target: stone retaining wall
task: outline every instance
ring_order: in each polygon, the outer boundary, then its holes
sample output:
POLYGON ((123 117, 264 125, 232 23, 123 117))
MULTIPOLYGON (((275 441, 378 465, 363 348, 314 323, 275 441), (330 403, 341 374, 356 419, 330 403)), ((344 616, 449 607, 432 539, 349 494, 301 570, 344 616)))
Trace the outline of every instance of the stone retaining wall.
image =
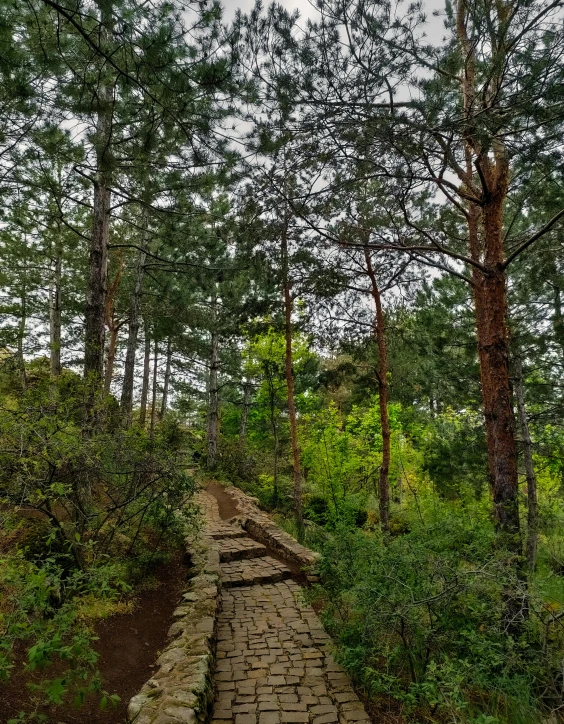
POLYGON ((169 630, 169 643, 157 661, 158 669, 137 694, 130 700, 127 712, 127 721, 131 724, 205 724, 214 697, 213 678, 218 611, 220 603, 220 567, 218 542, 202 532, 186 540, 187 549, 193 565, 194 575, 188 582, 187 589, 173 615, 174 621, 169 630))
POLYGON ((237 517, 244 529, 256 540, 269 547, 285 560, 304 569, 310 570, 315 565, 319 558, 318 554, 303 546, 273 522, 267 514, 260 510, 257 499, 248 495, 236 487, 230 487, 225 490, 235 499, 240 513, 237 517))

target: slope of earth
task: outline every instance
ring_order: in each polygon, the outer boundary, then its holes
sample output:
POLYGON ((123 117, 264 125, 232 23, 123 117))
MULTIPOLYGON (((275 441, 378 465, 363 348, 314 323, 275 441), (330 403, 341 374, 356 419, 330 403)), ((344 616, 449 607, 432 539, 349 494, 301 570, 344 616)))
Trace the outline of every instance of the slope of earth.
MULTIPOLYGON (((48 721, 60 724, 123 724, 129 699, 151 675, 160 651, 166 642, 172 613, 185 586, 187 568, 183 561, 183 556, 180 552, 167 564, 160 566, 156 573, 156 584, 139 592, 136 598, 136 604, 133 613, 115 615, 96 623, 95 632, 99 639, 94 646, 99 655, 98 665, 101 673, 105 690, 119 695, 121 700, 117 707, 101 711, 97 700, 88 700, 81 708, 74 708, 72 704, 53 707, 40 707, 39 711, 47 715, 48 721)), ((30 711, 31 694, 26 684, 38 679, 18 670, 6 684, 0 684, 0 723, 3 724, 23 710, 30 711)))

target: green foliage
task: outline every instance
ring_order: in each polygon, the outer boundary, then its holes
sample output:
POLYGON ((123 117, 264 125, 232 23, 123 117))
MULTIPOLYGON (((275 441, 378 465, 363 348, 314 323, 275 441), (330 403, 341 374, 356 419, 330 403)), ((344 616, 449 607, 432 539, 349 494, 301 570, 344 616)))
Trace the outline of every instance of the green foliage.
POLYGON ((438 414, 428 426, 421 439, 421 448, 423 455, 423 470, 427 472, 441 495, 458 497, 466 491, 472 491, 476 497, 480 497, 485 491, 487 484, 486 470, 487 466, 485 441, 482 421, 478 415, 465 412, 457 413, 448 408, 444 413, 438 414))
MULTIPOLYGON (((285 353, 285 339, 283 334, 270 327, 267 332, 250 340, 243 352, 243 374, 255 381, 256 389, 249 417, 249 436, 251 440, 271 440, 275 428, 279 434, 287 435, 286 424, 283 415, 287 402, 287 394, 284 365, 285 353)), ((317 358, 310 348, 309 340, 301 335, 295 334, 292 342, 293 369, 296 385, 296 406, 302 412, 307 411, 310 404, 312 388, 316 385, 317 358)))
MULTIPOLYGON (((125 580, 125 566, 105 561, 91 567, 87 571, 71 570, 60 562, 60 556, 48 555, 39 562, 26 561, 24 551, 18 550, 13 554, 0 557, 0 590, 4 593, 0 611, 0 680, 7 680, 13 667, 10 657, 11 649, 17 641, 25 641, 27 648, 27 671, 47 670, 54 661, 63 662, 63 674, 52 679, 47 676, 32 687, 36 694, 55 705, 69 699, 79 705, 89 694, 100 695, 102 684, 97 667, 98 656, 91 645, 95 638, 87 622, 78 616, 77 601, 88 596, 96 596, 98 600, 116 601, 129 587, 125 580)), ((49 550, 48 539, 45 548, 49 550)))
MULTIPOLYGON (((340 520, 350 520, 361 526, 367 522, 367 508, 377 494, 377 483, 382 456, 380 415, 377 397, 362 406, 355 405, 348 414, 340 412, 334 402, 316 412, 305 416, 301 423, 302 441, 302 458, 307 477, 306 487, 305 514, 316 522, 333 525, 340 520), (314 509, 310 505, 310 500, 325 500, 324 521, 318 520, 314 509)), ((403 481, 421 467, 420 455, 411 442, 407 432, 414 431, 414 424, 405 423, 402 406, 397 402, 389 405, 390 426, 392 433, 392 463, 390 474, 397 497, 397 488, 403 486, 403 481)))
MULTIPOLYGON (((425 524, 418 522, 413 510, 410 533, 383 542, 379 536, 341 525, 325 542, 321 566, 322 584, 315 594, 324 602, 323 619, 339 643, 339 658, 371 696, 390 696, 398 702, 403 713, 419 721, 452 721, 463 722, 494 721, 523 724, 541 721, 546 706, 548 710, 560 659, 556 649, 546 650, 548 618, 541 599, 532 594, 521 633, 513 637, 505 631, 501 602, 508 595, 518 603, 524 600, 523 582, 506 566, 506 552, 495 549, 493 529, 481 507, 454 509, 451 504, 434 501, 424 512, 425 524)), ((562 644, 560 634, 552 631, 552 635, 562 644)))
POLYGON ((195 512, 188 503, 194 488, 193 479, 183 471, 180 457, 185 438, 174 419, 165 419, 152 437, 139 427, 116 428, 112 400, 101 401, 95 412, 99 425, 86 436, 81 425, 87 391, 78 377, 65 374, 56 382, 41 374, 18 397, 4 397, 0 415, 0 501, 2 505, 0 543, 0 680, 7 680, 14 666, 12 654, 17 642, 24 642, 27 650, 26 670, 44 672, 34 686, 35 696, 56 705, 69 701, 79 704, 90 694, 99 697, 102 708, 116 704, 116 695, 104 691, 92 643, 94 639, 89 618, 95 610, 117 610, 133 585, 144 578, 157 563, 167 559, 171 547, 178 545, 195 512), (49 678, 49 666, 60 661, 64 673, 49 678))
MULTIPOLYGON (((392 399, 389 409, 392 440, 390 533, 383 538, 378 525, 377 479, 381 460, 381 433, 378 398, 368 394, 365 382, 355 366, 363 363, 359 351, 355 361, 340 362, 337 375, 333 361, 320 359, 322 386, 313 385, 299 417, 299 435, 304 475, 305 544, 322 553, 320 587, 314 592, 329 630, 335 636, 339 659, 371 697, 389 702, 409 721, 472 724, 539 724, 560 705, 559 670, 564 643, 559 623, 564 606, 564 539, 562 535, 562 482, 559 427, 533 425, 541 444, 535 453, 542 528, 536 574, 526 583, 518 568, 508 565, 508 553, 500 548, 489 513, 486 454, 482 419, 465 391, 459 395, 451 386, 430 405, 392 399), (521 618, 515 631, 509 630, 503 614, 510 600, 521 618), (458 406, 450 407, 447 401, 458 398, 458 406)), ((289 532, 296 536, 295 522, 285 513, 289 495, 289 446, 283 436, 278 498, 274 500, 270 458, 264 452, 264 437, 256 433, 257 408, 250 417, 244 457, 254 461, 248 478, 240 467, 242 484, 266 506, 278 508, 277 520, 289 532)), ((244 458, 237 436, 238 409, 225 408, 232 422, 223 430, 234 462, 244 458)), ((257 393, 252 402, 264 411, 264 402, 257 393)))

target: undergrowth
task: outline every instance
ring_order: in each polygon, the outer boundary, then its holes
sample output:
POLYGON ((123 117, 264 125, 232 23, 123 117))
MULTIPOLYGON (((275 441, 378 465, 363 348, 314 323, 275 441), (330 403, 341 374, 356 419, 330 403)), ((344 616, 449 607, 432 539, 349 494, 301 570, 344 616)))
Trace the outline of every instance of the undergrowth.
POLYGON ((173 420, 164 420, 152 436, 136 425, 126 430, 115 421, 113 397, 101 402, 96 414, 100 424, 85 436, 83 425, 83 389, 78 379, 63 379, 56 390, 48 380, 38 382, 18 398, 5 398, 0 414, 0 682, 6 682, 19 666, 30 674, 30 704, 14 721, 44 720, 43 704, 81 704, 87 697, 96 696, 102 708, 117 704, 118 694, 106 691, 98 667, 93 624, 96 619, 132 610, 134 589, 149 579, 157 566, 169 560, 172 551, 180 545, 187 526, 195 522, 195 511, 190 502, 195 482, 184 472, 183 433, 173 420))

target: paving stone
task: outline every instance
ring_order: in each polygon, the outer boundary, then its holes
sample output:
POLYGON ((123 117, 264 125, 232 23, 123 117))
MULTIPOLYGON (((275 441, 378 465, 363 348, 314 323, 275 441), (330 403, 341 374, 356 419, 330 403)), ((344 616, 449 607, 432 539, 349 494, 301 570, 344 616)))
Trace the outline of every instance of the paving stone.
POLYGON ((336 692, 333 696, 335 700, 340 703, 348 702, 357 700, 357 695, 352 692, 336 692))
POLYGON ((256 724, 256 716, 253 714, 237 714, 235 717, 235 724, 256 724))
POLYGON ((313 718, 313 724, 332 724, 338 722, 338 716, 336 712, 330 713, 313 718))
POLYGON ((223 589, 221 607, 217 620, 217 663, 214 677, 217 695, 211 724, 370 724, 363 706, 354 693, 350 679, 326 649, 330 641, 313 609, 300 599, 300 586, 291 579, 291 570, 268 554, 264 546, 241 534, 239 526, 221 521, 214 505, 207 526, 207 534, 217 540, 221 559, 219 568, 223 589))
POLYGON ((205 529, 207 535, 211 538, 216 540, 242 538, 248 537, 246 532, 239 526, 224 523, 212 522, 208 522, 205 529))
POLYGON ((223 588, 228 588, 278 582, 290 578, 292 574, 289 568, 275 559, 269 556, 263 556, 252 559, 232 561, 220 564, 220 572, 223 588))
POLYGON ((266 555, 267 551, 266 547, 262 544, 257 542, 247 536, 240 538, 227 538, 220 541, 219 549, 220 561, 222 562, 261 557, 266 555))
POLYGON ((316 705, 310 709, 313 714, 322 714, 337 713, 337 708, 333 705, 316 705))
POLYGON ((278 724, 280 721, 280 713, 277 711, 270 711, 266 712, 262 712, 259 716, 259 724, 278 724))
POLYGON ((366 720, 368 718, 364 709, 365 708, 349 711, 345 711, 341 713, 341 718, 348 722, 357 722, 366 720))
POLYGON ((283 711, 281 714, 281 721, 284 723, 294 724, 305 723, 309 722, 309 714, 306 712, 289 712, 283 711))

